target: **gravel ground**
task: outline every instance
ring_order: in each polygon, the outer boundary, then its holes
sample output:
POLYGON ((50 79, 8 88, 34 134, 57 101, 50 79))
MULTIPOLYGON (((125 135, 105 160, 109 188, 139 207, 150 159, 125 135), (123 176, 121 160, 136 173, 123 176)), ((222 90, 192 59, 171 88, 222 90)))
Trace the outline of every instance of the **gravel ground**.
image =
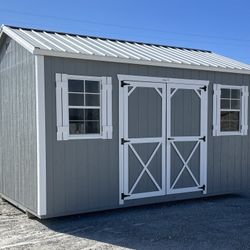
POLYGON ((250 194, 243 194, 241 195, 231 195, 204 199, 175 202, 104 212, 78 216, 72 216, 41 221, 34 219, 29 219, 22 212, 0 199, 0 249, 44 249, 48 250, 65 249, 210 249, 250 249, 250 194))

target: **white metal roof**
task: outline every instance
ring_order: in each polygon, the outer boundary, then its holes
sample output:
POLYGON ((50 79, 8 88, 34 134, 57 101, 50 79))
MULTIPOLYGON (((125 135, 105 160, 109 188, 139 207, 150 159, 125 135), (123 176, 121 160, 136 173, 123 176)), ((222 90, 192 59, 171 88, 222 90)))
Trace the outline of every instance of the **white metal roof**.
POLYGON ((44 55, 94 60, 127 63, 160 66, 179 68, 187 68, 205 70, 227 72, 241 73, 250 74, 250 65, 219 55, 210 51, 204 50, 193 49, 151 44, 111 39, 86 36, 47 31, 8 26, 3 25, 1 29, 1 36, 5 33, 35 55, 44 55))

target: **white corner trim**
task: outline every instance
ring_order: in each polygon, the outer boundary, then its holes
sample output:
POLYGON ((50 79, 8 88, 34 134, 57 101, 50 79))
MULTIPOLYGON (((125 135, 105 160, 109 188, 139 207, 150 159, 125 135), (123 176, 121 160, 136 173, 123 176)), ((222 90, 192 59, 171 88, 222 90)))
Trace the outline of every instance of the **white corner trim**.
POLYGON ((46 137, 45 130, 45 91, 44 60, 44 56, 35 56, 35 62, 36 84, 36 116, 37 138, 37 212, 38 216, 43 216, 47 214, 47 207, 46 186, 46 146, 45 135, 46 137))
POLYGON ((4 33, 14 40, 26 49, 31 53, 33 54, 35 49, 35 47, 29 43, 24 39, 17 34, 9 28, 5 26, 2 27, 1 37, 3 32, 4 33))

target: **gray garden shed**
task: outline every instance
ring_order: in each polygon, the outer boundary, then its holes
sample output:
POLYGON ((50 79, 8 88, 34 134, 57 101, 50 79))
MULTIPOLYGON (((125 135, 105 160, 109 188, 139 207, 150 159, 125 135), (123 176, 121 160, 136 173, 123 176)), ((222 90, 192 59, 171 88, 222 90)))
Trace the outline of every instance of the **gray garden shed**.
POLYGON ((102 38, 7 26, 2 26, 0 38, 0 142, 1 157, 0 176, 0 193, 3 198, 24 210, 40 218, 45 218, 175 200, 203 197, 214 195, 238 192, 249 188, 250 178, 250 138, 248 130, 248 89, 250 82, 250 66, 209 51, 102 38))

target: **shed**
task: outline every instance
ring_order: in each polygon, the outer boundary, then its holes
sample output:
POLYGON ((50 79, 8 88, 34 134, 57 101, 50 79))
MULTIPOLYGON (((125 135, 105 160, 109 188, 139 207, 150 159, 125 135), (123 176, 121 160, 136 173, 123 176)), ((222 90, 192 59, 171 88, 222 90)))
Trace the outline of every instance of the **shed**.
POLYGON ((0 42, 0 99, 1 103, 0 122, 0 155, 1 159, 0 174, 0 196, 22 209, 40 218, 46 218, 176 200, 205 197, 215 195, 240 192, 249 188, 250 178, 250 138, 248 130, 248 89, 250 82, 250 66, 206 50, 202 50, 103 38, 8 26, 3 25, 1 29, 0 42))

